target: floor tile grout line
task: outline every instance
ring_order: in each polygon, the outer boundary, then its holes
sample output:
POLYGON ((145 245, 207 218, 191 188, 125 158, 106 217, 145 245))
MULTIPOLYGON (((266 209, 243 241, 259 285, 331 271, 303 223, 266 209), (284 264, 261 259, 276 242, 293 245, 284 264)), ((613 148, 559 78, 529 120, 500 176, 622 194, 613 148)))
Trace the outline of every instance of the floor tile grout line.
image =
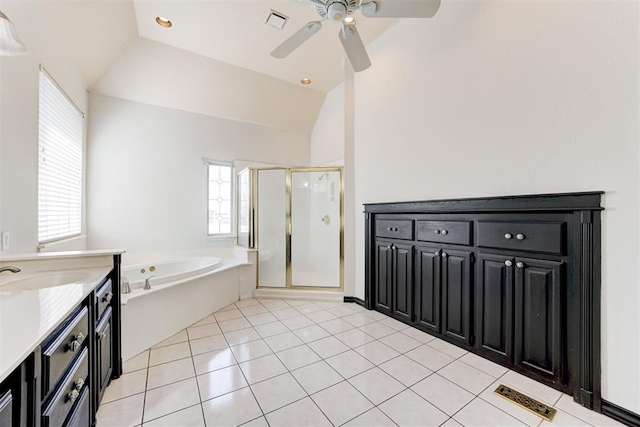
POLYGON ((143 401, 141 417, 140 425, 143 425, 144 421, 144 416, 146 405, 147 388, 149 376, 150 362, 151 356, 151 352, 149 349, 148 354, 147 367, 146 374, 145 385, 143 401))
MULTIPOLYGON (((252 388, 251 389, 251 384, 246 376, 245 372, 242 369, 238 360, 238 359, 233 351, 231 351, 232 355, 236 361, 236 364, 245 381, 246 384, 261 412, 266 421, 265 413, 252 388)), ((229 344, 227 339, 225 335, 225 340, 227 340, 227 344, 229 344)), ((258 304, 262 305, 259 301, 255 300, 259 303, 258 304)), ((252 327, 254 330, 256 329, 252 327)), ((269 425, 268 420, 267 423, 269 425)), ((244 312, 243 315, 244 317, 244 312)), ((245 318, 246 320, 246 315, 245 318)), ((265 357, 267 356, 262 356, 265 357)), ((233 390, 236 391, 238 390, 233 390)))
POLYGON ((189 349, 191 356, 190 356, 192 364, 194 376, 195 376, 196 387, 198 394, 198 398, 203 421, 205 426, 207 425, 206 417, 202 403, 202 397, 196 369, 194 358, 193 351, 191 347, 191 338, 187 330, 187 336, 189 339, 189 349))

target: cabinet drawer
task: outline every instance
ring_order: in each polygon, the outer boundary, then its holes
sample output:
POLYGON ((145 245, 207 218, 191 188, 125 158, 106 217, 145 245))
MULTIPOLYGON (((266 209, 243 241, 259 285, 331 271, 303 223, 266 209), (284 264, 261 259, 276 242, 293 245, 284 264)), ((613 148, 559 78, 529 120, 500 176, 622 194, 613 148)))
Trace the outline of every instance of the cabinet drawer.
POLYGON ((413 220, 379 220, 376 224, 376 236, 383 237, 407 240, 413 240, 414 236, 413 227, 413 220))
POLYGON ((77 358, 70 371, 56 390, 49 401, 45 406, 42 417, 43 427, 62 426, 65 420, 76 402, 80 397, 88 377, 89 372, 88 359, 88 349, 84 347, 79 357, 77 358))
POLYGON ((112 281, 109 279, 100 287, 96 293, 96 306, 97 308, 96 319, 100 319, 102 315, 105 310, 110 304, 111 300, 113 297, 113 290, 112 281))
POLYGON ((10 389, 5 392, 0 394, 0 426, 13 426, 13 417, 12 410, 13 402, 12 393, 10 389))
POLYGON ((485 247, 499 248, 560 254, 564 253, 566 233, 565 222, 541 222, 537 223, 525 222, 486 222, 480 221, 478 224, 478 245, 485 247))
POLYGON ((85 386, 78 399, 69 418, 64 426, 65 427, 90 427, 90 408, 89 404, 90 400, 88 399, 89 393, 89 387, 85 386))
POLYGON ((466 221, 417 221, 417 240, 422 241, 445 243, 465 245, 470 245, 472 237, 472 222, 466 221))
POLYGON ((71 317, 71 321, 60 331, 54 334, 42 351, 42 372, 43 384, 42 382, 43 398, 53 388, 74 358, 85 346, 82 345, 89 333, 89 319, 87 306, 83 308, 71 317))

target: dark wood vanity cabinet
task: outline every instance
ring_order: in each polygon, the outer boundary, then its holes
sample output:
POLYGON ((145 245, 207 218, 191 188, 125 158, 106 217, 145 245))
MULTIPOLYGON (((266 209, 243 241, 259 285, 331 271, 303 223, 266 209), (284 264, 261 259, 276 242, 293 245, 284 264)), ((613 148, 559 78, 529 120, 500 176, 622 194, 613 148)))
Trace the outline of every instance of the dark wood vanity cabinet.
POLYGON ((383 313, 572 395, 579 403, 600 410, 600 333, 599 312, 600 248, 600 193, 573 193, 569 194, 372 204, 365 205, 365 306, 383 313))
POLYGON ((122 371, 120 340, 120 255, 114 255, 114 269, 87 296, 60 321, 58 325, 0 385, 0 427, 90 427, 96 423, 95 415, 106 387, 111 379, 118 378, 122 371))

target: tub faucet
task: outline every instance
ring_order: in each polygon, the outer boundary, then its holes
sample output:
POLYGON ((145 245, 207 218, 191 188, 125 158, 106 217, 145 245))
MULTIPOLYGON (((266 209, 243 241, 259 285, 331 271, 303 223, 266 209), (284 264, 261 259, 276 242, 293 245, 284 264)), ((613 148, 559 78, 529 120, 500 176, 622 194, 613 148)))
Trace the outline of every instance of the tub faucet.
POLYGON ((143 289, 146 290, 150 290, 151 288, 150 279, 156 276, 150 276, 145 279, 145 284, 143 289))
POLYGON ((12 266, 7 266, 5 267, 0 267, 0 272, 8 271, 12 273, 18 273, 22 270, 20 268, 12 266))
POLYGON ((127 294, 131 292, 130 284, 128 280, 125 276, 121 276, 121 293, 123 294, 127 294))

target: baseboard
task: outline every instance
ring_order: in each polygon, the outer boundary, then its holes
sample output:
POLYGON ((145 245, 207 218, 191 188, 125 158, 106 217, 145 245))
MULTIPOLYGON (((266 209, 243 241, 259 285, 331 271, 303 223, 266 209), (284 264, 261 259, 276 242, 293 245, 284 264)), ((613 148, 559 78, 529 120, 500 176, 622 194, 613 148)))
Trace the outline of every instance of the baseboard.
POLYGON ((357 297, 351 296, 344 296, 344 302, 347 303, 355 303, 359 305, 364 307, 365 305, 365 301, 357 297))
POLYGON ((629 426, 638 427, 640 426, 640 415, 618 406, 614 404, 603 399, 601 407, 603 414, 607 416, 625 424, 629 426))

